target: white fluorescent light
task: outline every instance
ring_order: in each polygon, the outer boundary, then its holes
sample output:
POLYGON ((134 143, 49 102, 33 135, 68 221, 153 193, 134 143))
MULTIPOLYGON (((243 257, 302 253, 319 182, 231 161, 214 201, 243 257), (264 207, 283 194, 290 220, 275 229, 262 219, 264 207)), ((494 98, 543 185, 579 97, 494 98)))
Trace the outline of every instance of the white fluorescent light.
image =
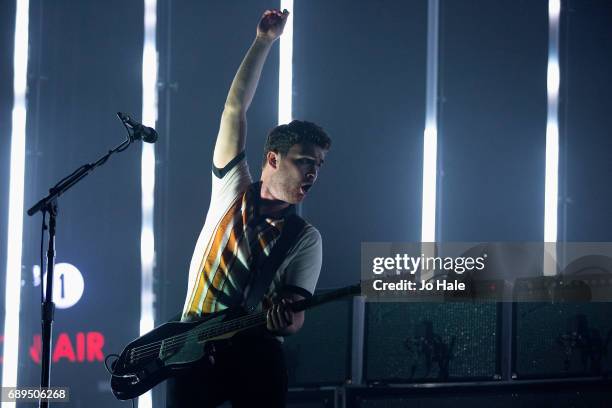
MULTIPOLYGON (((155 319, 154 303, 155 299, 153 283, 154 279, 153 275, 155 264, 154 210, 155 170, 155 149, 153 144, 143 143, 141 159, 141 203, 142 207, 141 244, 141 309, 139 331, 141 336, 154 328, 155 319)), ((158 113, 157 84, 158 80, 158 54, 156 44, 157 0, 144 0, 144 39, 142 65, 142 121, 145 126, 155 127, 158 113)), ((152 395, 150 390, 138 398, 138 407, 143 408, 152 408, 152 395)))
POLYGON ((437 159, 437 130, 435 124, 430 124, 424 131, 423 168, 422 219, 422 233, 421 242, 435 242, 436 212, 437 159))
POLYGON ((279 88, 278 123, 281 124, 289 123, 293 118, 292 109, 292 70, 293 48, 293 0, 281 0, 281 10, 288 9, 290 13, 284 29, 283 34, 280 38, 279 65, 279 88))
POLYGON ((558 101, 558 97, 560 82, 560 69, 558 61, 555 59, 549 58, 547 73, 547 90, 548 98, 554 98, 555 101, 558 101))
MULTIPOLYGON (((26 102, 28 58, 29 0, 17 0, 16 9, 14 44, 14 99, 12 115, 12 126, 10 160, 9 202, 8 221, 7 254, 5 293, 5 316, 2 373, 2 387, 15 387, 17 383, 17 376, 19 345, 19 326, 22 256, 23 217, 24 209, 24 187, 26 128, 27 107, 26 102)), ((14 407, 16 403, 3 403, 3 406, 14 407)))
POLYGON ((439 6, 439 0, 428 0, 427 44, 426 99, 425 127, 423 138, 423 164, 422 193, 422 219, 421 242, 436 242, 436 211, 437 205, 436 201, 437 179, 437 102, 438 68, 439 6))
MULTIPOLYGON (((547 114, 546 137, 545 168, 545 190, 544 227, 544 243, 556 243, 558 239, 558 179, 559 145, 558 102, 560 83, 561 79, 559 61, 559 21, 561 9, 560 0, 549 0, 549 33, 547 79, 547 114)), ((550 258, 545 257, 543 265, 543 275, 556 275, 556 245, 548 245, 551 249, 550 258)))
POLYGON ((559 140, 558 127, 557 123, 549 122, 546 129, 546 148, 545 181, 545 217, 544 242, 557 242, 557 218, 558 196, 558 168, 559 146, 559 140))
POLYGON ((549 0, 549 8, 548 6, 549 14, 549 19, 554 21, 558 21, 559 20, 561 8, 561 4, 560 0, 549 0))

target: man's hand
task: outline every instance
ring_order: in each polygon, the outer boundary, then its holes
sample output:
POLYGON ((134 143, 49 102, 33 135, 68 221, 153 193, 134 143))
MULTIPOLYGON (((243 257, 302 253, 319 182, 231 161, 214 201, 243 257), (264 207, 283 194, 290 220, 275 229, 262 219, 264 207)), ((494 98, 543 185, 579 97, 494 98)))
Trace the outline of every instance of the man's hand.
POLYGON ((275 9, 265 11, 257 27, 257 38, 273 41, 280 37, 288 18, 289 13, 286 9, 282 11, 275 9))
POLYGON ((281 332, 293 323, 293 313, 288 306, 289 302, 285 299, 281 299, 280 303, 272 304, 270 300, 267 300, 268 304, 266 306, 268 307, 267 312, 267 320, 266 325, 268 330, 272 332, 281 332))
POLYGON ((290 335, 296 333, 302 326, 304 319, 304 312, 293 312, 290 307, 290 305, 295 299, 289 299, 283 298, 279 303, 273 304, 268 298, 264 298, 264 306, 267 310, 267 318, 266 327, 271 332, 278 335, 290 335))

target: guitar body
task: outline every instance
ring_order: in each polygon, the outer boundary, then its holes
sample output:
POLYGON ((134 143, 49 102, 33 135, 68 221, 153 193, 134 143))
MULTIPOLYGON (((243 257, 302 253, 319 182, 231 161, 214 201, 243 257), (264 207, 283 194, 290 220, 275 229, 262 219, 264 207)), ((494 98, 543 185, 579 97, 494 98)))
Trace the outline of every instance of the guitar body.
POLYGON ((166 323, 128 344, 118 359, 113 365, 113 374, 111 378, 111 388, 114 395, 120 400, 126 400, 138 397, 160 383, 180 371, 191 367, 197 362, 207 357, 207 343, 231 337, 237 332, 225 333, 221 335, 204 339, 201 333, 208 333, 221 323, 244 313, 223 311, 209 316, 196 322, 172 322, 166 323))

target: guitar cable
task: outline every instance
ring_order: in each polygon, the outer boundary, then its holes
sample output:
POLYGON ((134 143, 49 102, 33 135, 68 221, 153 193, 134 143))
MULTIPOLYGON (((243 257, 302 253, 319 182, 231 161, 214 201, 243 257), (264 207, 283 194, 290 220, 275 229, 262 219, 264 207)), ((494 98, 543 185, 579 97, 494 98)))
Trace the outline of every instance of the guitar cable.
POLYGON ((104 361, 104 364, 106 369, 109 373, 110 374, 114 376, 114 367, 120 356, 116 354, 110 354, 108 355, 107 355, 104 361), (111 365, 111 367, 108 366, 108 359, 112 357, 116 357, 117 359, 111 365))
MULTIPOLYGON (((119 360, 120 356, 116 354, 113 353, 106 356, 104 362, 105 367, 108 372, 112 376, 114 376, 114 368, 117 361, 119 360), (116 360, 112 362, 110 367, 109 368, 108 362, 109 358, 113 358, 111 357, 116 357, 116 360)), ((131 398, 132 408, 135 408, 135 398, 133 398, 132 400, 131 398)))

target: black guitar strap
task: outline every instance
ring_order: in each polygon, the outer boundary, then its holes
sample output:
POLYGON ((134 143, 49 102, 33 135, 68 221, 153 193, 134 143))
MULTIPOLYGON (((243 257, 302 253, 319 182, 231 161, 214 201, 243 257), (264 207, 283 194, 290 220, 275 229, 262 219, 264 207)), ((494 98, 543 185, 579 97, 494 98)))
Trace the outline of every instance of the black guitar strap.
POLYGON ((280 236, 277 243, 273 247, 270 254, 264 261, 259 273, 259 277, 253 284, 250 290, 245 304, 248 310, 254 309, 260 302, 271 283, 276 273, 286 256, 289 250, 297 241, 298 236, 307 223, 297 214, 291 214, 286 219, 280 236))

